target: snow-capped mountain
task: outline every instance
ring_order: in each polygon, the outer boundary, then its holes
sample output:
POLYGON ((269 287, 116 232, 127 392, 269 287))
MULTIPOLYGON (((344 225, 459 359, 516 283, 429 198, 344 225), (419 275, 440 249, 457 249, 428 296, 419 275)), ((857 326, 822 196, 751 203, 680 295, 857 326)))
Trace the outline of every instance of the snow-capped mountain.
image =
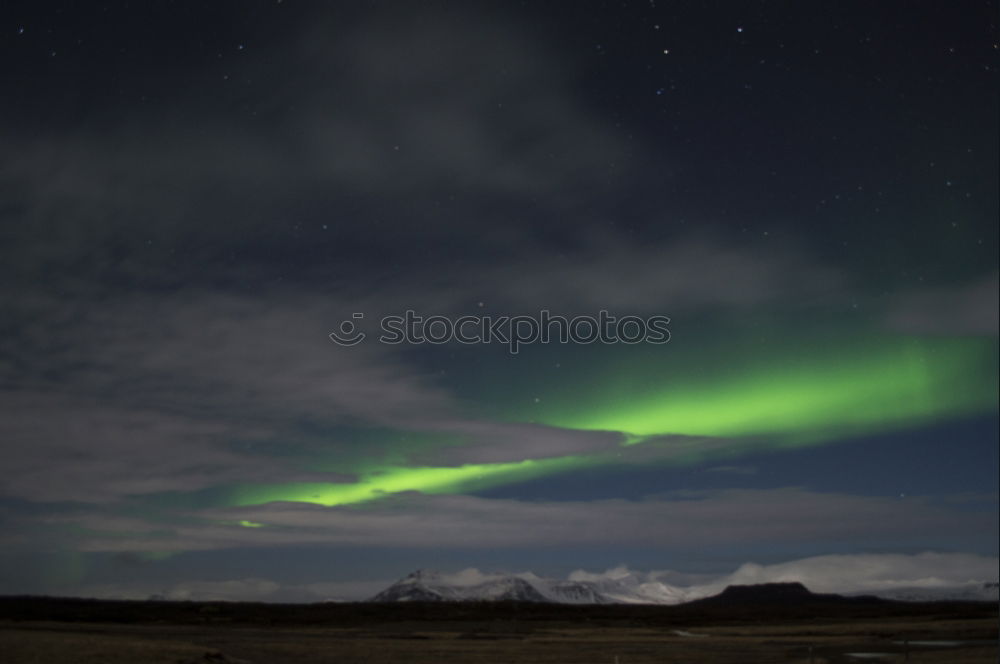
POLYGON ((370 601, 379 602, 434 601, 498 601, 502 600, 575 604, 676 604, 688 598, 684 591, 658 582, 643 582, 633 575, 595 580, 555 580, 542 578, 530 573, 487 575, 470 570, 453 575, 424 570, 418 570, 374 596, 370 601))
POLYGON ((434 571, 418 570, 374 596, 371 601, 378 602, 451 601, 509 601, 544 602, 552 600, 539 592, 531 582, 517 575, 497 576, 492 578, 480 579, 478 583, 463 583, 434 571))
MULTIPOLYGON (((418 570, 380 592, 369 600, 375 602, 499 601, 544 602, 568 604, 648 604, 673 605, 710 597, 725 599, 725 593, 762 586, 732 586, 712 584, 682 588, 631 573, 626 573, 560 580, 542 578, 530 573, 510 574, 484 574, 472 569, 451 575, 427 570, 418 570)), ((953 600, 998 601, 997 584, 990 583, 958 587, 872 590, 847 595, 865 595, 904 601, 932 601, 953 600)), ((799 584, 764 584, 771 586, 801 586, 801 593, 813 598, 836 597, 832 595, 815 595, 799 584)))
POLYGON ((579 579, 563 581, 544 580, 548 596, 559 602, 586 603, 651 604, 676 604, 692 599, 688 591, 657 581, 644 581, 636 575, 632 573, 601 578, 579 579))

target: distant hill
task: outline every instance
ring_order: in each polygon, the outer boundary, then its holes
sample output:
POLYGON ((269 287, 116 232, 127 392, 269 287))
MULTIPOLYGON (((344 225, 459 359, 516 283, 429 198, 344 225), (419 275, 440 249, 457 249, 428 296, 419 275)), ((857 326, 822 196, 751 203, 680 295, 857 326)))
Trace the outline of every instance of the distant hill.
POLYGON ((778 606, 838 603, 849 604, 886 602, 890 601, 867 595, 849 597, 836 594, 821 594, 811 592, 800 582, 782 582, 751 585, 734 585, 726 587, 720 594, 692 601, 689 605, 716 605, 739 606, 755 605, 764 606, 778 606))

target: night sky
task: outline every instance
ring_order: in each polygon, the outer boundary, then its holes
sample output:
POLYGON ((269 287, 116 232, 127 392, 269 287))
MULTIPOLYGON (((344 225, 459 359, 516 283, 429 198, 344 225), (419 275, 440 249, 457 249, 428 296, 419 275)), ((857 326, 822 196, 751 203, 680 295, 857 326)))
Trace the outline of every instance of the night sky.
POLYGON ((885 582, 995 580, 998 530, 998 240, 1000 9, 996 1, 820 2, 304 2, 33 2, 0 3, 0 593, 285 600, 363 597, 418 567, 598 574, 613 567, 670 572, 679 583, 730 573, 749 562, 816 581, 862 577, 885 582), (666 332, 657 339, 452 340, 385 342, 383 318, 407 313, 439 321, 536 320, 541 316, 633 318, 621 333, 657 318, 666 332), (336 344, 329 334, 366 334, 354 345, 336 344))

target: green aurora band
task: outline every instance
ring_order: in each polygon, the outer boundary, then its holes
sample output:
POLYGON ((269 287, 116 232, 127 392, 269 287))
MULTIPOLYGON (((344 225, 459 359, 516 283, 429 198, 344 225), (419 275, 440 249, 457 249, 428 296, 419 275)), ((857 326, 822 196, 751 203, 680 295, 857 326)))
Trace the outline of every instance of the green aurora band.
MULTIPOLYGON (((654 438, 675 435, 725 440, 722 453, 731 456, 763 449, 821 444, 856 436, 914 427, 937 421, 996 410, 997 394, 995 341, 978 339, 896 339, 857 344, 846 354, 823 350, 819 360, 792 356, 780 363, 751 367, 698 380, 683 375, 657 381, 647 373, 658 369, 656 362, 646 364, 646 375, 634 381, 633 388, 618 375, 595 375, 590 384, 605 389, 588 399, 584 394, 566 395, 548 410, 533 410, 533 421, 569 429, 620 431, 626 448, 654 438)), ((628 455, 603 453, 450 467, 416 467, 392 466, 364 470, 355 483, 300 483, 235 487, 230 493, 227 505, 242 506, 284 501, 334 506, 358 504, 408 490, 431 494, 466 492, 577 469, 628 462, 628 455)), ((694 453, 664 456, 662 463, 679 464, 699 460, 696 444, 694 453)))
POLYGON ((361 503, 405 491, 418 491, 429 494, 455 493, 472 487, 483 488, 508 482, 515 478, 522 480, 593 464, 592 460, 585 457, 566 456, 554 458, 505 463, 473 464, 454 467, 390 467, 364 474, 354 483, 301 483, 240 487, 232 491, 230 504, 235 506, 254 505, 281 501, 310 503, 327 506, 334 506, 361 503))
POLYGON ((988 359, 992 354, 979 342, 938 340, 934 342, 909 341, 844 357, 830 356, 822 362, 791 362, 779 367, 766 367, 722 381, 684 381, 647 394, 624 393, 570 413, 556 413, 541 420, 548 424, 574 429, 622 431, 630 435, 628 445, 665 434, 720 437, 768 436, 795 441, 831 440, 854 434, 874 433, 977 412, 996 404, 997 384, 988 376, 988 359))

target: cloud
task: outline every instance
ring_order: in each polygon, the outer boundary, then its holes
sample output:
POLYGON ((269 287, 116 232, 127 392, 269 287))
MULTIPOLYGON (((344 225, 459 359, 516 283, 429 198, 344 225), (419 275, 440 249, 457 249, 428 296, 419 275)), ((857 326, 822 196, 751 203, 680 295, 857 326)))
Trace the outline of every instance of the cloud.
POLYGON ((128 122, 94 122, 70 131, 38 133, 14 130, 0 136, 10 219, 3 269, 10 281, 51 297, 45 307, 73 308, 73 300, 206 289, 251 292, 264 298, 281 297, 283 287, 323 293, 346 305, 343 313, 422 307, 441 314, 484 300, 496 311, 519 313, 542 307, 594 313, 598 308, 666 312, 713 306, 740 308, 822 297, 842 281, 839 273, 801 254, 801 247, 727 243, 702 235, 638 245, 625 233, 608 233, 609 221, 594 203, 606 192, 617 201, 621 190, 610 180, 640 174, 649 158, 583 98, 580 73, 554 46, 497 12, 391 8, 349 21, 318 8, 283 41, 212 65, 173 90, 164 103, 130 115, 128 122), (549 230, 562 226, 573 241, 556 252, 538 235, 539 217, 549 230), (224 74, 243 90, 236 110, 218 91, 224 74), (275 81, 266 91, 251 82, 275 81), (265 132, 254 114, 268 118, 265 132), (177 121, 195 114, 198 124, 177 121))
MULTIPOLYGON (((469 215, 496 217, 498 236, 512 222, 483 202, 514 204, 543 192, 548 210, 581 207, 580 194, 607 189, 608 171, 626 174, 633 146, 580 98, 573 69, 555 48, 498 12, 416 9, 398 6, 348 21, 318 7, 284 38, 210 65, 172 87, 162 103, 102 122, 96 105, 92 121, 69 130, 19 131, 15 123, 1 136, 7 213, 17 213, 6 239, 13 248, 4 267, 28 284, 37 279, 127 276, 156 284, 175 283, 194 273, 223 272, 235 283, 248 262, 274 279, 288 268, 286 251, 326 227, 323 246, 347 261, 352 253, 336 247, 357 242, 398 249, 401 239, 433 235, 474 239, 482 234, 482 226, 469 223, 469 215), (454 201, 455 214, 439 214, 442 199, 454 201), (384 218, 381 228, 356 222, 374 215, 384 218)), ((515 218, 523 231, 532 220, 515 218)))
POLYGON ((500 309, 533 311, 544 307, 558 311, 593 313, 604 308, 616 312, 650 312, 665 315, 714 308, 736 313, 751 306, 799 307, 839 292, 845 285, 845 278, 838 270, 802 256, 801 251, 788 243, 763 247, 722 241, 707 235, 692 235, 653 245, 637 246, 613 235, 583 233, 584 238, 575 252, 555 259, 550 255, 521 256, 515 265, 498 267, 484 278, 487 283, 505 285, 498 302, 492 304, 500 309))
POLYGON ((571 581, 592 582, 597 582, 611 580, 619 580, 636 574, 625 565, 621 565, 598 573, 581 570, 575 570, 568 575, 567 579, 571 581))
POLYGON ((77 501, 82 502, 109 502, 129 496, 170 492, 192 492, 232 483, 280 481, 313 481, 342 482, 354 480, 351 474, 310 472, 252 452, 252 445, 268 432, 253 424, 225 417, 181 413, 139 405, 123 405, 82 395, 21 391, 2 392, 0 435, 19 442, 8 450, 0 462, 3 495, 39 502, 77 501), (251 447, 250 453, 232 444, 236 439, 251 447))
POLYGON ((248 298, 187 292, 179 297, 121 299, 67 318, 54 310, 0 343, 0 357, 17 367, 19 381, 0 384, 0 435, 19 442, 0 461, 4 493, 31 500, 108 500, 126 495, 196 490, 233 482, 342 481, 349 479, 353 460, 378 458, 387 451, 374 442, 362 447, 336 426, 359 422, 372 426, 385 426, 452 411, 451 397, 376 348, 343 349, 327 340, 328 319, 322 298, 294 298, 266 303, 248 298), (308 470, 312 462, 338 451, 343 465, 324 474, 308 470), (310 430, 298 426, 301 421, 314 422, 310 430))
POLYGON ((415 425, 437 433, 456 437, 456 444, 439 446, 413 453, 408 458, 409 462, 418 465, 454 465, 498 463, 579 455, 618 454, 625 439, 620 432, 576 430, 530 423, 481 421, 455 418, 451 420, 439 420, 415 423, 415 425))
POLYGON ((536 193, 575 193, 586 183, 597 185, 609 162, 622 163, 626 157, 625 142, 580 103, 572 85, 574 73, 555 49, 498 13, 428 12, 421 8, 418 18, 403 7, 353 25, 338 39, 331 39, 331 24, 324 21, 300 39, 293 55, 293 74, 283 90, 309 90, 308 94, 322 101, 303 113, 311 140, 301 146, 325 172, 352 186, 379 191, 455 189, 524 196, 536 193))
POLYGON ((716 466, 705 469, 705 472, 741 475, 753 475, 758 472, 756 467, 752 466, 723 465, 721 466, 716 466))
MULTIPOLYGON (((433 576, 435 582, 452 586, 471 587, 499 579, 507 575, 507 573, 501 572, 483 572, 476 568, 467 568, 453 573, 432 571, 424 573, 433 576)), ((538 578, 530 572, 522 572, 515 575, 525 578, 538 578)))
POLYGON ((128 530, 95 534, 77 539, 74 546, 83 551, 178 551, 222 549, 237 547, 276 547, 308 544, 365 547, 498 548, 602 546, 610 542, 622 547, 645 547, 692 551, 778 542, 787 547, 797 543, 818 547, 852 541, 900 545, 904 542, 921 542, 932 532, 937 540, 979 531, 986 542, 996 526, 989 513, 965 511, 961 505, 941 505, 926 499, 870 497, 787 488, 762 490, 745 489, 699 492, 678 492, 639 501, 620 500, 527 502, 456 495, 399 494, 357 507, 328 507, 296 503, 273 503, 253 507, 208 509, 196 513, 201 523, 170 526, 169 536, 141 537, 128 530), (233 524, 245 519, 266 525, 261 528, 242 528, 233 524))
POLYGON ((886 323, 892 329, 914 334, 925 334, 996 335, 999 329, 997 300, 1000 296, 1000 274, 995 272, 970 282, 952 287, 931 288, 907 293, 897 299, 886 315, 886 323))

